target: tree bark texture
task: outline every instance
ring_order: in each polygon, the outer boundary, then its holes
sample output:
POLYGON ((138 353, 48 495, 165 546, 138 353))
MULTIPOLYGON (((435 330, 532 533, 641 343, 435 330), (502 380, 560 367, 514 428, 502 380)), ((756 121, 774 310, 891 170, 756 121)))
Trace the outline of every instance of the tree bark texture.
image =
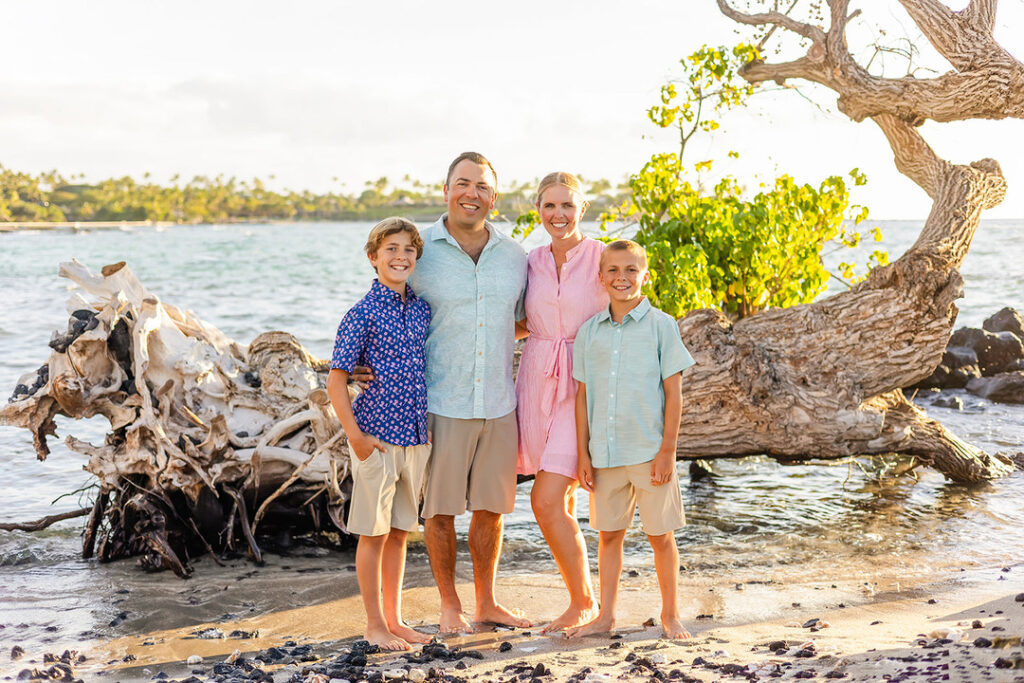
POLYGON ((848 0, 828 0, 831 25, 828 31, 773 11, 756 14, 739 12, 725 0, 717 0, 722 13, 741 24, 778 28, 812 41, 806 56, 776 65, 758 61, 747 65, 740 73, 752 83, 801 79, 826 85, 837 93, 839 109, 856 121, 869 117, 879 126, 893 151, 896 167, 931 196, 934 204, 917 242, 897 261, 877 269, 851 290, 811 304, 763 313, 731 324, 717 311, 695 311, 680 321, 681 334, 699 364, 687 372, 679 448, 689 457, 703 458, 764 453, 789 462, 865 454, 903 453, 913 455, 957 481, 976 482, 1006 474, 1015 467, 1009 455, 990 455, 963 442, 904 398, 901 388, 917 383, 938 365, 952 330, 963 283, 958 270, 977 230, 982 211, 1001 203, 1007 188, 998 164, 989 158, 962 166, 938 158, 916 128, 925 120, 1024 117, 1024 67, 992 39, 996 1, 975 1, 958 13, 933 0, 901 0, 909 15, 955 70, 933 79, 888 79, 871 75, 853 59, 846 44, 845 29, 850 16, 848 0))

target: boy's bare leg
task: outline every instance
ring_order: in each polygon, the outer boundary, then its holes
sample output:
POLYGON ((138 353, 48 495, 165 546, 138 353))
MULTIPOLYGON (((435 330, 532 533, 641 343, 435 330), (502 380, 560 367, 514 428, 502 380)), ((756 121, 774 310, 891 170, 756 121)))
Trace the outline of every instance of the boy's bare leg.
POLYGON ((495 601, 495 586, 496 572, 501 550, 503 527, 503 515, 485 510, 473 510, 468 537, 470 551, 473 559, 474 581, 476 600, 475 621, 518 627, 530 627, 532 622, 514 613, 495 601))
POLYGON ((401 601, 406 555, 406 547, 408 532, 392 527, 383 548, 381 565, 382 585, 382 597, 384 616, 389 631, 409 643, 425 643, 430 641, 430 637, 407 626, 402 619, 401 601))
POLYGON ((356 553, 356 572, 367 620, 367 626, 363 636, 370 644, 377 645, 386 650, 410 650, 408 642, 390 631, 383 614, 381 599, 381 566, 383 549, 389 534, 377 536, 360 536, 356 553))
POLYGON ((438 515, 424 520, 424 534, 431 568, 441 599, 441 612, 439 625, 441 633, 472 632, 474 629, 462 611, 461 601, 455 589, 455 570, 457 550, 454 517, 450 515, 438 515))
POLYGON ((575 480, 560 474, 541 471, 536 474, 531 494, 531 502, 534 514, 542 533, 550 548, 570 596, 570 605, 562 614, 545 627, 542 632, 551 632, 573 627, 589 622, 596 616, 595 603, 590 577, 586 544, 574 514, 575 509, 573 493, 575 488, 575 480))
POLYGON ((661 623, 664 631, 665 637, 671 639, 687 639, 691 637, 690 633, 684 628, 680 620, 677 602, 677 583, 680 566, 678 550, 673 531, 657 536, 647 536, 652 547, 655 565, 662 601, 661 623))
POLYGON ((599 563, 600 609, 598 616, 588 623, 566 631, 567 638, 610 632, 614 628, 617 603, 617 596, 623 563, 623 546, 626 529, 618 531, 601 531, 599 535, 599 546, 598 557, 599 563))

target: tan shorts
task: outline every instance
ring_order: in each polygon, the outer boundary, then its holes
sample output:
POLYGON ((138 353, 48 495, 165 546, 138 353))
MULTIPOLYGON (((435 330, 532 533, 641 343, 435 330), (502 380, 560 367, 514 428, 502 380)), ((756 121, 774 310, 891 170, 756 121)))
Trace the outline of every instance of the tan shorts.
POLYGON ((366 460, 361 461, 353 455, 350 462, 353 484, 347 526, 350 533, 367 536, 377 536, 385 534, 392 528, 408 531, 415 530, 419 524, 418 511, 431 448, 430 444, 405 447, 384 443, 384 452, 375 449, 366 460))
POLYGON ((618 531, 627 529, 631 526, 635 511, 638 506, 644 531, 647 535, 656 536, 671 532, 685 525, 678 475, 674 473, 670 481, 660 486, 654 486, 650 481, 652 461, 639 464, 595 469, 594 492, 589 495, 590 526, 599 531, 618 531))
POLYGON ((428 428, 432 432, 433 454, 428 471, 422 516, 426 519, 439 515, 460 515, 468 510, 483 510, 503 514, 511 513, 514 508, 516 483, 516 467, 518 444, 518 431, 515 411, 507 415, 494 419, 460 419, 428 414, 428 428))

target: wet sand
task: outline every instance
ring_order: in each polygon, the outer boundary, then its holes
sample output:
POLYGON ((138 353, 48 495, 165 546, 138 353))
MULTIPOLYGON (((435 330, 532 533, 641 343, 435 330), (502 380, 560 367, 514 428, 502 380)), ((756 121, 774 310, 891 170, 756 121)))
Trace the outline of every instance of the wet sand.
MULTIPOLYGON (((659 601, 652 575, 624 576, 617 629, 611 634, 571 640, 540 634, 540 628, 513 630, 486 628, 475 634, 447 638, 433 652, 449 658, 413 663, 392 653, 368 653, 361 679, 385 678, 491 680, 589 681, 612 680, 741 680, 745 678, 876 680, 1024 681, 1024 593, 1024 566, 970 573, 954 581, 911 587, 850 581, 781 584, 770 580, 736 584, 705 577, 681 576, 681 602, 686 626, 695 636, 689 641, 663 641, 659 627, 641 625, 658 621, 659 601)), ((344 567, 327 572, 254 572, 243 564, 233 568, 203 567, 194 579, 165 588, 170 576, 158 576, 151 591, 139 587, 122 604, 134 617, 124 620, 123 635, 83 642, 78 648, 85 661, 68 658, 73 676, 88 680, 148 681, 163 674, 170 680, 226 680, 243 675, 250 680, 303 681, 358 680, 359 651, 351 652, 362 633, 363 615, 353 573, 344 567), (238 605, 251 605, 249 615, 239 614, 238 605), (239 603, 238 594, 248 594, 254 599, 239 603)), ((500 575, 499 598, 541 624, 557 615, 567 602, 564 590, 554 573, 500 575)), ((412 565, 404 599, 407 622, 426 633, 437 634, 438 596, 424 567, 412 565)), ((9 658, 12 642, 6 639, 0 662, 5 679, 12 680, 23 670, 44 672, 60 663, 44 661, 44 652, 27 652, 15 662, 9 658)), ((466 608, 472 610, 472 585, 464 575, 458 587, 466 608)))

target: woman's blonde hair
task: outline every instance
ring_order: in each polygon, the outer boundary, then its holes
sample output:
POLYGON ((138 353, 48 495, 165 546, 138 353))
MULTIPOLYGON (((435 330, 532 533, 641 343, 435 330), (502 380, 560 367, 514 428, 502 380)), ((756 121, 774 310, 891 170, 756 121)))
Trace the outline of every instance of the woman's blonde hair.
POLYGON ((573 174, 566 172, 553 172, 545 176, 540 182, 536 195, 536 203, 539 204, 544 192, 552 186, 560 185, 565 187, 580 198, 583 203, 587 202, 580 180, 573 174))
POLYGON ((378 249, 385 238, 394 234, 402 232, 409 234, 412 246, 417 249, 417 260, 422 256, 424 243, 415 224, 407 219, 399 217, 389 217, 376 224, 369 233, 365 247, 365 251, 368 256, 376 256, 378 249))

